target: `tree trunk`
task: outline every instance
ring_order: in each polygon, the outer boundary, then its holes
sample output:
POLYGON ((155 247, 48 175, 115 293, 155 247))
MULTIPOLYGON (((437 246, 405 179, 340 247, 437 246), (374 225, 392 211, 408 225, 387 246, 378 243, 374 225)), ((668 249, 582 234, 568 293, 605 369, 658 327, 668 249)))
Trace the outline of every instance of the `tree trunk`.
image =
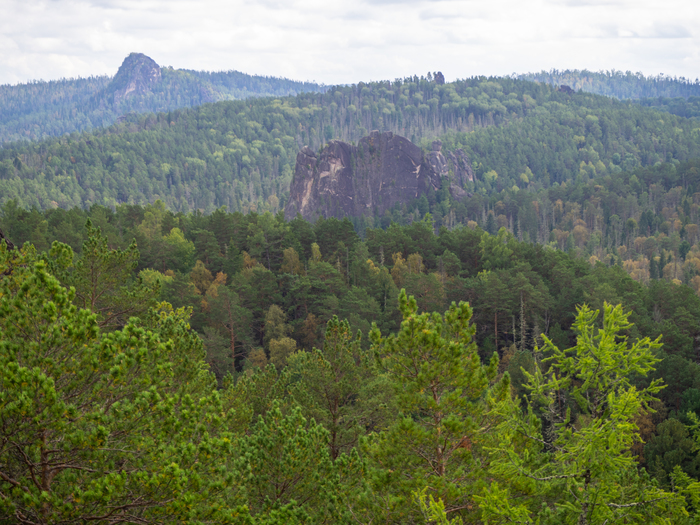
POLYGON ((497 309, 495 312, 495 318, 494 322, 495 328, 495 338, 494 340, 497 353, 498 351, 498 341, 497 337, 498 329, 497 331, 498 316, 497 309))

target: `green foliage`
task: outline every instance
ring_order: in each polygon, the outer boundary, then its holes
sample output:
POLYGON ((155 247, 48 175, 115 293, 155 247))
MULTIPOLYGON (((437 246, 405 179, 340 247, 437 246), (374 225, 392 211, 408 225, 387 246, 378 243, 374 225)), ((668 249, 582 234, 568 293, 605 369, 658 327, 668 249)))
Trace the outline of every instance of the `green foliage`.
POLYGON ((185 330, 183 313, 158 313, 150 326, 163 332, 146 330, 134 319, 119 330, 101 333, 95 313, 74 306, 75 291, 66 289, 46 271, 46 263, 38 259, 30 247, 19 253, 6 251, 4 243, 0 246, 0 266, 6 272, 0 282, 0 420, 3 430, 0 446, 0 513, 18 523, 57 523, 98 520, 110 523, 144 521, 214 521, 230 524, 247 513, 228 474, 211 459, 230 452, 231 434, 219 424, 229 418, 216 393, 209 390, 193 391, 185 375, 174 380, 174 371, 181 371, 183 359, 190 361, 189 378, 193 384, 209 385, 207 369, 201 366, 201 345, 196 338, 181 342, 168 338, 185 330), (203 505, 213 498, 221 498, 227 505, 203 505))
POLYGON ((335 460, 343 453, 349 453, 357 444, 359 437, 384 426, 390 419, 391 396, 386 390, 386 380, 372 371, 367 353, 362 350, 360 334, 353 338, 348 321, 341 321, 334 315, 327 323, 322 351, 316 348, 309 352, 298 352, 288 359, 289 370, 295 380, 292 389, 292 395, 304 408, 304 412, 328 429, 328 447, 331 458, 335 460))
POLYGON ((288 359, 294 352, 296 349, 296 341, 289 337, 281 337, 280 339, 271 339, 269 346, 270 362, 279 368, 283 368, 287 365, 288 359))
POLYGON ((290 326, 286 323, 287 319, 283 309, 276 305, 271 305, 265 316, 265 332, 264 341, 267 346, 273 339, 280 339, 287 336, 290 331, 290 326))
POLYGON ((700 459, 697 454, 695 441, 693 440, 687 427, 675 418, 670 418, 658 425, 656 435, 649 441, 644 450, 645 460, 649 472, 664 486, 669 486, 670 477, 676 467, 680 467, 683 472, 696 479, 700 473, 700 459))
POLYGON ((654 381, 639 391, 630 382, 631 376, 649 374, 657 360, 652 353, 660 344, 647 338, 629 344, 624 333, 630 330, 629 313, 606 303, 601 329, 595 325, 598 312, 580 306, 574 326, 577 337, 576 347, 561 351, 545 337, 544 352, 551 354, 543 361, 550 364, 548 372, 538 365, 533 374, 523 372, 528 379, 527 409, 523 412, 518 399, 508 398, 498 408, 502 421, 498 427, 499 444, 492 449, 491 475, 498 479, 479 498, 483 516, 490 523, 551 523, 572 522, 591 524, 620 520, 630 522, 649 521, 653 523, 663 523, 686 516, 682 497, 659 489, 642 473, 637 472, 630 449, 637 435, 635 416, 649 404, 662 386, 659 381, 654 381))
POLYGON ((410 506, 413 493, 426 489, 436 499, 442 500, 448 512, 467 515, 474 504, 473 495, 484 485, 483 454, 484 429, 492 423, 490 411, 491 405, 506 396, 509 389, 508 375, 496 382, 498 358, 495 354, 488 366, 482 365, 472 338, 476 329, 469 323, 473 312, 467 303, 452 304, 443 316, 436 313, 417 313, 416 300, 402 291, 398 299, 403 321, 398 334, 382 337, 376 326, 371 333, 373 349, 394 390, 399 419, 386 430, 373 437, 366 445, 368 454, 377 465, 371 479, 376 499, 376 512, 383 514, 386 521, 405 523, 415 518, 417 509, 410 506))
POLYGON ((351 521, 347 512, 347 496, 343 495, 342 484, 359 474, 363 466, 356 453, 333 462, 330 457, 326 446, 327 430, 313 421, 307 423, 298 407, 284 415, 278 404, 274 403, 269 412, 254 425, 250 435, 239 442, 239 452, 244 462, 239 471, 246 476, 240 481, 246 486, 251 513, 258 523, 302 523, 306 524, 345 523, 351 521))
POLYGON ((98 316, 98 324, 103 329, 112 329, 124 326, 130 317, 142 316, 154 305, 160 286, 159 280, 149 285, 145 283, 139 278, 134 278, 134 272, 138 265, 139 253, 134 242, 127 250, 109 249, 105 238, 99 228, 95 228, 89 219, 85 225, 87 239, 83 244, 81 253, 73 265, 73 251, 66 245, 55 242, 50 250, 48 260, 52 273, 60 278, 64 286, 75 288, 75 303, 78 307, 89 310, 98 316))
POLYGON ((235 71, 210 72, 186 70, 175 70, 170 67, 162 67, 161 71, 161 81, 150 86, 149 93, 136 93, 116 99, 114 95, 117 89, 123 90, 128 79, 128 74, 121 74, 117 78, 106 76, 48 81, 36 81, 25 84, 0 86, 0 113, 3 117, 0 127, 0 142, 41 139, 110 126, 130 113, 143 113, 164 112, 221 100, 243 99, 262 96, 284 96, 306 91, 317 91, 324 88, 314 83, 294 81, 287 79, 249 75, 235 71))
POLYGON ((216 288, 215 292, 210 295, 207 300, 208 324, 227 341, 226 349, 220 346, 211 346, 210 351, 215 349, 228 354, 225 358, 219 355, 213 358, 222 363, 220 369, 222 374, 233 372, 233 367, 227 368, 223 366, 223 362, 227 362, 234 366, 247 355, 247 348, 250 344, 251 337, 250 332, 251 312, 241 304, 241 297, 232 287, 223 285, 216 288))

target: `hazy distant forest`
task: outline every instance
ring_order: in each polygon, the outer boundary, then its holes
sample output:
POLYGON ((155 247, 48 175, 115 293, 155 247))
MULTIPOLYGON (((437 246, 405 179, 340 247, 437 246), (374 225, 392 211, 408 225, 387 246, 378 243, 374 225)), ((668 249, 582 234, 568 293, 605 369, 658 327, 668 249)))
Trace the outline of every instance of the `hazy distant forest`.
POLYGON ((180 108, 191 107, 222 100, 234 100, 263 96, 287 96, 306 91, 320 91, 325 88, 315 83, 293 81, 288 79, 247 75, 238 71, 210 72, 175 69, 164 66, 161 70, 162 80, 143 96, 114 99, 115 88, 120 84, 120 79, 106 76, 48 81, 39 81, 18 85, 0 85, 0 143, 25 140, 40 140, 48 137, 103 128, 113 124, 126 114, 162 112, 180 108))
POLYGON ((114 126, 35 141, 5 143, 0 150, 0 228, 9 242, 0 243, 0 523, 320 523, 523 524, 698 523, 700 511, 700 87, 687 79, 566 71, 521 78, 475 78, 442 84, 442 74, 330 88, 324 92, 220 102, 159 113, 130 113, 114 126), (465 183, 466 198, 454 200, 445 186, 380 216, 285 221, 283 213, 298 151, 305 144, 317 150, 330 140, 356 141, 374 129, 393 131, 425 147, 439 137, 446 152, 462 148, 472 161, 477 181, 465 183))

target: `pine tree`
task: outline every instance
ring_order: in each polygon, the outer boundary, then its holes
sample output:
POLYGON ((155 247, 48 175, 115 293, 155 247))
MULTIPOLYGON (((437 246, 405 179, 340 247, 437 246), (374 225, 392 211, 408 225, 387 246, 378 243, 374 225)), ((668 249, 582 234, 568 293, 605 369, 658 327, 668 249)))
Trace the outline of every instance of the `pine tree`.
POLYGON ((47 271, 47 263, 39 259, 31 246, 9 253, 4 243, 0 243, 0 274, 12 264, 12 272, 0 279, 0 463, 0 516, 13 523, 41 524, 90 522, 133 523, 197 521, 227 523, 246 521, 247 510, 241 503, 239 488, 229 485, 227 472, 220 468, 221 458, 230 457, 233 438, 228 409, 222 405, 204 363, 201 341, 187 326, 187 312, 163 308, 148 315, 144 323, 132 319, 120 329, 105 333, 100 328, 98 314, 75 306, 75 290, 66 288, 47 271), (208 504, 215 498, 220 505, 208 504))
POLYGON ((655 255, 650 256, 649 268, 650 278, 653 279, 659 279, 658 263, 657 263, 655 255))
POLYGON ((306 415, 320 423, 328 430, 328 447, 331 458, 335 460, 343 453, 347 453, 356 446, 359 438, 371 429, 379 428, 390 420, 390 393, 384 378, 373 373, 368 353, 362 350, 360 333, 353 337, 348 320, 341 321, 334 315, 327 323, 322 350, 315 348, 310 352, 298 352, 288 359, 290 374, 300 379, 291 388, 293 396, 303 408, 306 415))
POLYGON ((398 301, 404 319, 397 334, 383 337, 375 326, 370 337, 381 368, 386 373, 395 393, 399 416, 398 421, 367 443, 367 452, 377 466, 370 478, 377 501, 392 502, 374 509, 388 523, 408 523, 419 511, 418 506, 412 504, 416 493, 427 490, 427 494, 443 501, 449 512, 468 515, 473 505, 473 495, 485 482, 483 467, 485 435, 483 431, 490 424, 489 403, 496 399, 503 399, 510 388, 508 374, 497 382, 498 358, 495 354, 488 365, 482 365, 473 338, 476 329, 469 323, 473 312, 467 303, 452 304, 443 316, 436 313, 418 313, 416 301, 402 290, 398 301))

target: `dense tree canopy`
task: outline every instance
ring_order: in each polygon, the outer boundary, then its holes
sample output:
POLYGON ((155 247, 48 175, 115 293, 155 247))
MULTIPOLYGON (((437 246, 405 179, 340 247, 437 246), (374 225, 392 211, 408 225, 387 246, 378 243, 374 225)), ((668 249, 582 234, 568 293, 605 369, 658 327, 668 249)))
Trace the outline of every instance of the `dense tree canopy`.
POLYGON ((168 520, 221 523, 339 523, 379 519, 388 523, 457 522, 582 519, 595 524, 615 516, 633 521, 643 514, 680 523, 695 512, 697 452, 688 437, 695 433, 698 366, 693 318, 700 316, 700 299, 689 287, 661 278, 644 287, 617 266, 594 265, 558 250, 522 242, 502 228, 495 237, 474 226, 434 232, 431 218, 408 225, 368 231, 364 241, 343 221, 332 219, 312 225, 267 214, 174 214, 157 206, 63 212, 88 220, 85 229, 69 230, 76 219, 43 227, 45 243, 59 230, 76 248, 57 242, 43 255, 28 243, 18 252, 1 243, 0 337, 1 513, 23 523, 65 523, 93 519, 111 523, 161 523, 168 520), (180 269, 182 259, 141 258, 131 239, 142 232, 144 255, 177 230, 183 251, 202 257, 180 269), (624 314, 603 301, 630 303, 634 310, 624 314), (584 302, 605 310, 601 329, 595 314, 584 302), (402 291, 396 308, 397 285, 416 290, 415 298, 402 291), (325 239, 345 239, 341 250, 325 239), (371 342, 352 331, 371 331, 371 342), (114 281, 116 270, 125 272, 118 287, 114 281), (650 445, 638 447, 642 432, 650 445), (664 348, 654 340, 663 331, 664 348))
POLYGON ((17 523, 336 523, 695 523, 700 509, 700 346, 700 207, 697 121, 632 104, 509 78, 476 78, 444 85, 432 76, 333 88, 322 94, 206 105, 198 109, 129 118, 110 130, 0 149, 0 522, 17 523), (469 153, 478 180, 465 182, 466 197, 457 201, 444 186, 377 217, 286 221, 282 212, 296 150, 304 143, 317 147, 334 136, 354 141, 372 128, 391 129, 423 142, 440 135, 447 150, 462 148, 469 153))
MULTIPOLYGON (((420 143, 442 136, 446 151, 461 147, 470 157, 479 180, 465 189, 484 193, 531 186, 548 188, 555 183, 588 180, 661 162, 684 161, 700 156, 697 121, 633 104, 586 93, 566 94, 542 84, 515 79, 478 77, 440 85, 421 76, 401 80, 333 87, 324 93, 304 93, 294 97, 254 99, 208 104, 192 109, 131 116, 109 129, 21 145, 7 146, 0 150, 0 202, 16 199, 21 206, 40 208, 151 203, 160 198, 169 208, 185 212, 198 209, 210 213, 223 204, 233 211, 268 210, 274 213, 285 204, 298 150, 305 144, 316 150, 332 138, 355 142, 374 129, 392 131, 420 143)), ((431 198, 441 201, 439 223, 452 211, 445 191, 431 198)))

